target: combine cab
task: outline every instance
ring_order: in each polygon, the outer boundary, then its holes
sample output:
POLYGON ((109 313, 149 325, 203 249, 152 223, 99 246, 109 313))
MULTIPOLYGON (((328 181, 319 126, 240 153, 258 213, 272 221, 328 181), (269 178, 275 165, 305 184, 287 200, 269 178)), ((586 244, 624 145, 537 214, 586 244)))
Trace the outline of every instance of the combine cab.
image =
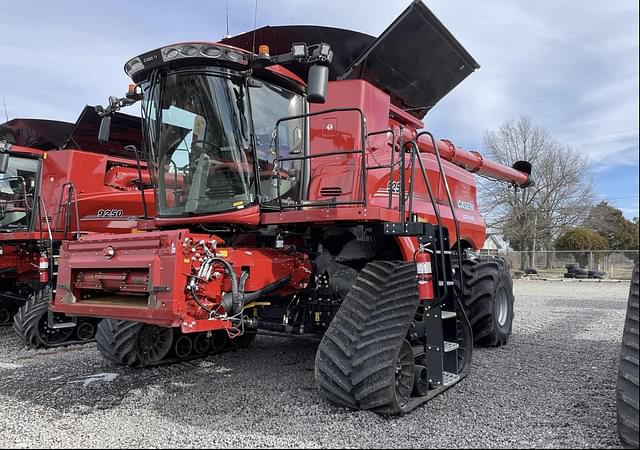
POLYGON ((131 151, 124 147, 141 142, 140 119, 122 114, 114 116, 114 138, 108 145, 98 142, 97 135, 100 118, 92 107, 86 107, 76 124, 39 119, 14 119, 0 126, 0 320, 3 325, 14 321, 14 328, 27 345, 34 346, 53 346, 71 342, 84 342, 94 338, 98 320, 94 318, 66 318, 63 314, 49 315, 48 307, 57 277, 60 244, 64 240, 73 240, 86 233, 129 233, 144 216, 140 189, 143 183, 150 183, 148 171, 138 167, 131 151))
POLYGON ((423 4, 417 0, 378 38, 344 30, 310 26, 268 27, 216 43, 184 43, 162 47, 129 60, 124 69, 138 87, 124 99, 111 101, 111 109, 141 99, 145 145, 156 201, 157 217, 144 223, 147 232, 117 236, 95 235, 63 243, 54 311, 71 315, 103 318, 96 337, 99 351, 112 363, 131 366, 151 366, 249 345, 257 334, 317 337, 315 378, 320 393, 331 402, 392 415, 407 412, 453 385, 469 373, 473 343, 502 346, 510 335, 514 301, 510 275, 503 261, 467 259, 467 251, 480 248, 485 238, 485 222, 478 212, 474 172, 522 187, 530 185, 530 164, 521 161, 513 168, 494 163, 425 132, 422 118, 439 100, 479 66, 423 4), (254 34, 259 52, 251 53, 254 34))

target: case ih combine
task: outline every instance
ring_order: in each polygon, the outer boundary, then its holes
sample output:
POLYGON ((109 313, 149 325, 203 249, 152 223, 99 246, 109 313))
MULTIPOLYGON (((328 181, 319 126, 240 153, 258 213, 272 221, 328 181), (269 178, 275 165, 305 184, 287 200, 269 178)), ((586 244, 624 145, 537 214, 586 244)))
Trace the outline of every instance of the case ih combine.
MULTIPOLYGON (((95 232, 108 233, 129 233, 143 213, 140 191, 140 173, 136 161, 125 146, 141 142, 140 119, 122 114, 114 115, 114 137, 108 145, 99 143, 96 138, 100 119, 92 107, 86 107, 75 124, 39 119, 14 119, 0 126, 0 321, 7 325, 13 317, 15 330, 29 346, 53 346, 71 342, 83 342, 93 339, 98 320, 94 318, 70 319, 61 314, 49 317, 48 306, 57 275, 59 250, 62 240, 76 240, 81 233, 95 232)), ((144 176, 149 184, 149 175, 145 168, 144 176)))
POLYGON ((316 355, 315 377, 320 393, 331 402, 384 413, 406 413, 469 374, 473 344, 503 345, 511 333, 513 298, 510 274, 502 261, 468 258, 485 241, 485 223, 477 209, 474 172, 524 188, 530 183, 530 164, 518 161, 513 168, 494 163, 425 132, 421 120, 432 106, 479 66, 423 4, 417 0, 378 39, 351 31, 311 26, 268 27, 215 43, 184 43, 163 47, 131 59, 124 68, 138 87, 125 98, 111 102, 110 108, 142 100, 144 143, 156 199, 157 217, 140 225, 144 232, 117 236, 97 235, 63 243, 54 312, 102 318, 96 337, 99 351, 112 363, 131 366, 150 366, 249 344, 257 333, 322 337, 316 355), (260 44, 257 54, 252 51, 254 42, 260 44))

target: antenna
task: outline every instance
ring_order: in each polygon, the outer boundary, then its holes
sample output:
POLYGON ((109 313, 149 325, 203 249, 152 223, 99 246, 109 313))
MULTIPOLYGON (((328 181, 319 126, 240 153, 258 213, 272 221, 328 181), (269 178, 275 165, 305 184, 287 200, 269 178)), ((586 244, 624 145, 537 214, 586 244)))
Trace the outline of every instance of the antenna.
POLYGON ((230 37, 229 32, 229 0, 227 0, 226 3, 226 33, 225 38, 229 38, 230 37))
POLYGON ((254 19, 253 41, 252 48, 252 53, 255 54, 255 46, 256 32, 257 20, 258 0, 255 0, 254 19))
POLYGON ((6 102, 5 94, 3 92, 3 103, 6 120, 7 123, 9 120, 8 113, 7 109, 6 102))

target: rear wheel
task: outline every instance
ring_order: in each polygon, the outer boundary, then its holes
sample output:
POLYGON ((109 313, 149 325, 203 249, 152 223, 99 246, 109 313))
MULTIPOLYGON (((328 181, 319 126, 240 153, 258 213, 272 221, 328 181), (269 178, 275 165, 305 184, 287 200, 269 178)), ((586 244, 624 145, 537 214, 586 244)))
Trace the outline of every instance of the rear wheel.
POLYGON ((640 347, 639 340, 639 266, 635 265, 630 289, 619 362, 619 370, 617 384, 617 423, 619 436, 623 444, 630 448, 638 448, 639 444, 639 354, 640 347))
MULTIPOLYGON (((50 327, 48 321, 49 295, 50 289, 46 288, 34 293, 33 297, 26 302, 18 311, 14 317, 13 329, 16 333, 26 345, 33 348, 58 346, 71 338, 74 332, 74 327, 58 328, 54 328, 50 327)), ((55 323, 62 323, 70 321, 64 315, 55 313, 53 317, 55 323)))
POLYGON ((407 332, 418 305, 415 263, 375 261, 366 265, 361 271, 326 332, 318 348, 315 365, 315 378, 320 394, 331 402, 359 409, 369 409, 386 414, 402 414, 408 410, 407 404, 413 389, 416 371, 413 352, 410 344, 406 339, 407 332))
POLYGON ((473 330, 474 344, 485 346, 498 346, 506 344, 511 333, 514 314, 514 301, 512 280, 504 260, 496 258, 485 258, 487 259, 469 260, 463 260, 464 290, 464 305, 473 330))

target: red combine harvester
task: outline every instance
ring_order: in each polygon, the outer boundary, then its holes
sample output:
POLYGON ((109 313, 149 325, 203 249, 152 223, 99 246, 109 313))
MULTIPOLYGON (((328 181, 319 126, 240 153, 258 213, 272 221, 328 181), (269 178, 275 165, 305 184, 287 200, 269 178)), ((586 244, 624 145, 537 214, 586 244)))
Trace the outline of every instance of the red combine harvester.
POLYGON ((267 27, 215 43, 182 43, 161 48, 131 59, 124 67, 138 87, 120 102, 142 101, 145 148, 156 198, 157 217, 143 224, 146 232, 119 236, 96 235, 64 243, 53 310, 64 314, 104 318, 97 332, 98 349, 108 361, 127 366, 150 366, 250 344, 256 334, 319 337, 315 376, 320 393, 331 402, 386 413, 405 413, 451 386, 469 373, 473 344, 502 345, 511 333, 514 300, 509 272, 503 261, 468 258, 485 240, 485 222, 477 211, 475 173, 506 181, 517 187, 529 186, 531 166, 524 161, 507 168, 422 131, 422 116, 479 65, 420 1, 416 1, 378 39, 352 31, 312 26, 267 27), (252 50, 253 42, 261 44, 256 55, 252 50))
POLYGON ((114 115, 114 139, 108 144, 100 144, 96 138, 101 119, 92 107, 86 107, 75 124, 40 119, 14 119, 0 126, 0 322, 8 325, 13 317, 15 330, 28 346, 53 346, 75 342, 85 342, 94 338, 98 320, 94 318, 68 318, 61 314, 48 315, 48 306, 57 277, 59 250, 62 240, 73 240, 86 233, 129 233, 143 216, 143 204, 140 191, 141 175, 145 183, 150 183, 149 172, 138 167, 132 153, 126 146, 141 143, 141 119, 123 114, 114 115))

